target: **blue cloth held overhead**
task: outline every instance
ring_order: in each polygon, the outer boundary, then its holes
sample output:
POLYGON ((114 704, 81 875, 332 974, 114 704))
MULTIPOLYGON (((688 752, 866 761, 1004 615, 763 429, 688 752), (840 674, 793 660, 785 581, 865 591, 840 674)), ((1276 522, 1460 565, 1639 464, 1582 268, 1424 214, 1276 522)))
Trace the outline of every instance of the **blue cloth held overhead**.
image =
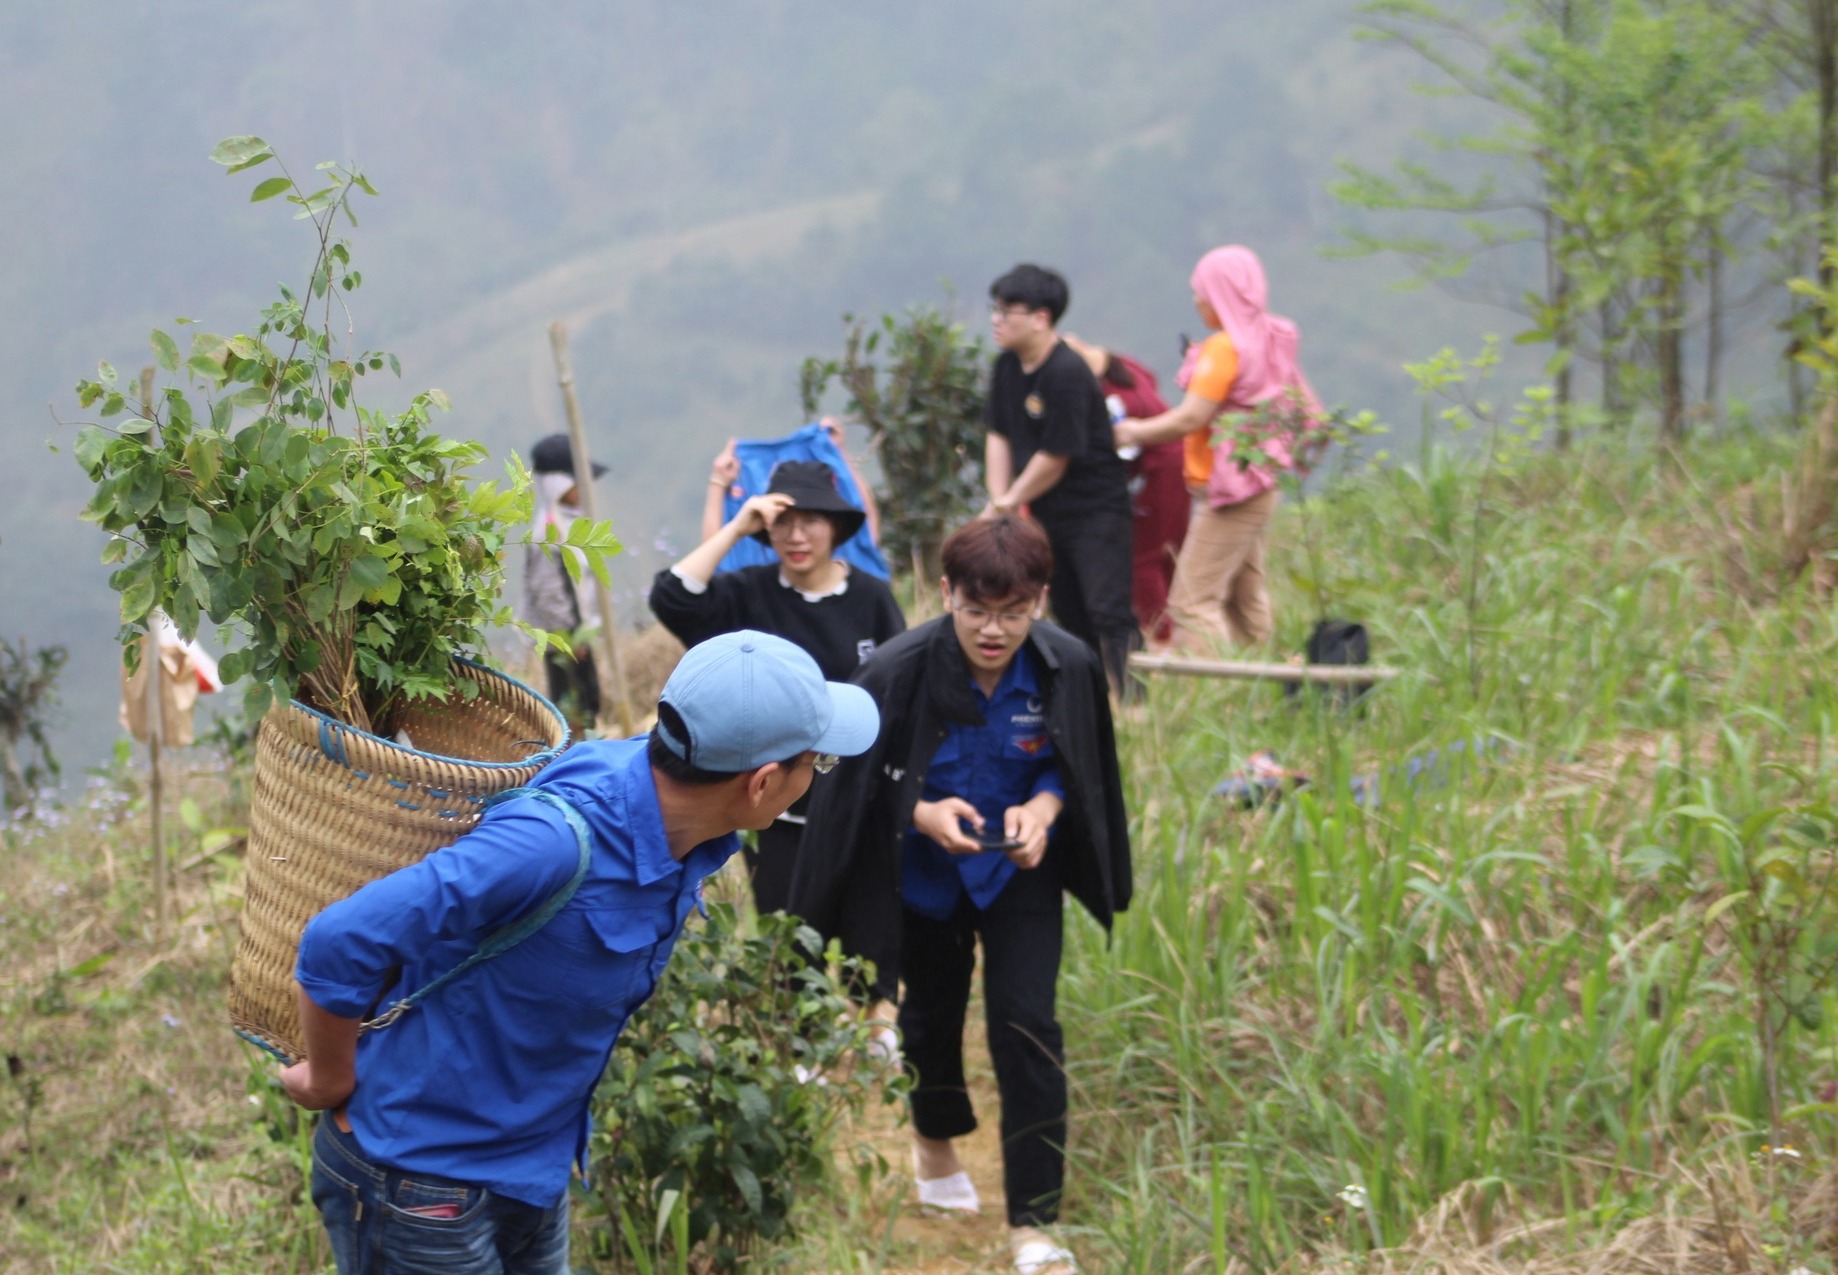
MULTIPOLYGON (((827 464, 836 472, 839 490, 854 506, 864 507, 863 496, 841 452, 822 425, 814 423, 780 439, 738 440, 734 450, 741 469, 737 480, 725 493, 722 520, 731 520, 748 498, 768 491, 773 468, 783 461, 814 460, 827 464)), ((834 551, 834 557, 884 580, 890 577, 890 568, 866 525, 834 551)), ((778 561, 773 549, 750 538, 743 538, 722 560, 717 570, 725 572, 778 561)))

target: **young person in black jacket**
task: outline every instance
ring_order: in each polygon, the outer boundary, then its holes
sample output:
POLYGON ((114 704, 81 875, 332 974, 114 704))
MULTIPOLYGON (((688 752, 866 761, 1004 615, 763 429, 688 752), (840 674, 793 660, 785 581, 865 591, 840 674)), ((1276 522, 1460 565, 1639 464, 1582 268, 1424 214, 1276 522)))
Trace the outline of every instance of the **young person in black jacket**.
POLYGON ((1006 1202, 1016 1269, 1030 1275, 1060 1275, 1076 1269, 1071 1256, 1040 1229, 1056 1221, 1063 1178, 1067 1098, 1055 993, 1062 943, 1063 892, 1072 893, 1106 929, 1131 896, 1130 848, 1104 670, 1090 646, 1040 618, 1053 568, 1051 547, 1037 523, 1000 514, 959 528, 943 545, 945 615, 884 645, 855 677, 881 708, 883 729, 873 749, 846 761, 815 790, 791 888, 791 910, 878 967, 874 996, 889 997, 906 981, 898 1019, 913 1090, 914 1154, 920 1201, 935 1208, 975 1211, 979 1202, 951 1141, 977 1127, 963 1076, 962 1037, 977 940, 984 944, 988 1039, 1000 1094, 1006 1202))
MULTIPOLYGON (((785 638, 809 652, 829 680, 848 681, 876 646, 904 631, 906 621, 886 583, 833 557, 834 549, 859 531, 866 515, 841 496, 834 470, 820 461, 786 461, 774 470, 767 493, 748 500, 730 521, 674 565, 656 575, 649 603, 658 620, 688 647, 727 632, 751 628, 785 638), (718 574, 718 566, 743 536, 769 543, 780 561, 718 574)), ((791 868, 802 831, 806 803, 800 802, 757 837, 757 846, 746 851, 757 909, 763 913, 785 909, 791 868)))

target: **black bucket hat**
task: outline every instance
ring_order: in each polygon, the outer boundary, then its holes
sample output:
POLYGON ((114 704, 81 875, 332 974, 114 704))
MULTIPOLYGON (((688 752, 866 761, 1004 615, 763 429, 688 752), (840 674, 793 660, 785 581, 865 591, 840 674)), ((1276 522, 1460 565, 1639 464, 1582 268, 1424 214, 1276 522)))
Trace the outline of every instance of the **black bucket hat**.
MULTIPOLYGON (((820 461, 783 461, 772 470, 767 494, 784 494, 793 497, 792 509, 824 513, 830 517, 836 529, 832 551, 838 549, 859 531, 866 519, 865 511, 849 503, 840 491, 836 472, 831 466, 820 461)), ((770 545, 769 531, 762 529, 752 537, 764 544, 770 545)))
MULTIPOLYGON (((543 438, 533 445, 530 452, 531 470, 533 474, 556 473, 576 475, 570 437, 564 433, 555 433, 543 438)), ((595 461, 592 466, 593 477, 598 478, 607 472, 609 466, 595 461)))

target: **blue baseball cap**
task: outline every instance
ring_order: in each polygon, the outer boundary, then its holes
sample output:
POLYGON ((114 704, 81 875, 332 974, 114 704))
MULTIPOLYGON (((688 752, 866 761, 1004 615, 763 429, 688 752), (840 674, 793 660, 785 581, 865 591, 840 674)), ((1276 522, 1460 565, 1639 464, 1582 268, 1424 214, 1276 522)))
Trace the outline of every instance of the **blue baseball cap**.
POLYGON ((679 714, 690 738, 680 740, 660 724, 659 735, 673 754, 704 771, 735 774, 796 757, 806 751, 851 756, 867 751, 879 733, 880 718, 872 697, 860 687, 826 681, 817 663, 806 651, 784 638, 751 629, 717 636, 690 649, 665 684, 659 699, 679 714))

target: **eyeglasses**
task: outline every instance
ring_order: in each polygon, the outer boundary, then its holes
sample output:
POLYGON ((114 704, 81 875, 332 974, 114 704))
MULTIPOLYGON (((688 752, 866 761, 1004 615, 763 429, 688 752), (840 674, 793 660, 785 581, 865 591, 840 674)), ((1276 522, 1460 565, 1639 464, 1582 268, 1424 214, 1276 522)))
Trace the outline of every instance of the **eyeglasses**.
POLYGON ((769 529, 769 534, 788 534, 795 530, 807 533, 814 527, 829 522, 829 515, 819 511, 801 510, 793 508, 784 510, 774 520, 769 529))
POLYGON ((982 630, 992 619, 1003 632, 1016 633, 1025 630, 1034 618, 1032 610, 995 612, 982 607, 961 604, 953 602, 952 611, 974 630, 982 630))
POLYGON ((827 774, 838 764, 840 759, 839 755, 832 753, 814 753, 812 759, 812 766, 815 773, 820 774, 827 774))
POLYGON ((1033 308, 1021 303, 1015 303, 1010 305, 992 304, 989 311, 992 319, 997 320, 1024 316, 1033 312, 1033 308))

